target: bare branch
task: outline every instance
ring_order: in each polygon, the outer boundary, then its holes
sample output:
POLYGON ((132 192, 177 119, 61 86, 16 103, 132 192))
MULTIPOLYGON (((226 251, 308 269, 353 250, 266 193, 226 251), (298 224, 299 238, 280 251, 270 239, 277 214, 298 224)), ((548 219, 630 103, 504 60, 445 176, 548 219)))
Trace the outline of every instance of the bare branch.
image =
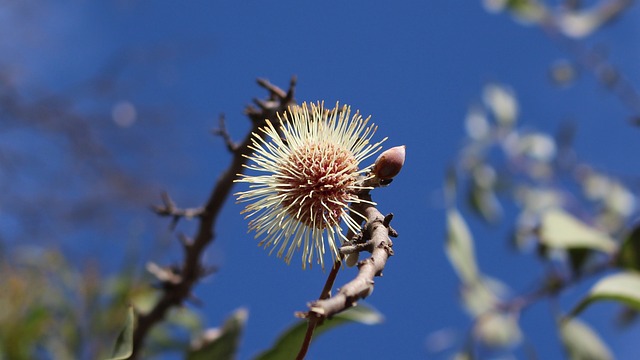
POLYGON ((252 120, 252 129, 234 151, 231 163, 227 169, 216 182, 204 206, 193 212, 177 209, 168 196, 163 197, 164 205, 155 209, 161 215, 178 217, 196 214, 200 222, 192 241, 183 236, 184 254, 182 263, 178 268, 176 274, 179 278, 177 282, 171 286, 165 286, 161 297, 149 313, 137 314, 137 326, 134 333, 134 342, 132 359, 139 357, 145 339, 150 329, 163 320, 168 310, 173 307, 180 306, 187 300, 195 299, 192 294, 193 288, 199 279, 211 272, 202 264, 202 256, 206 248, 214 239, 214 226, 221 209, 232 188, 234 180, 238 174, 243 172, 243 165, 246 161, 246 155, 250 154, 251 133, 256 131, 265 124, 265 118, 276 123, 277 119, 276 114, 284 112, 287 108, 295 103, 294 96, 295 76, 287 92, 263 79, 258 79, 258 84, 269 91, 269 100, 266 106, 259 109, 249 106, 245 109, 245 113, 252 120))

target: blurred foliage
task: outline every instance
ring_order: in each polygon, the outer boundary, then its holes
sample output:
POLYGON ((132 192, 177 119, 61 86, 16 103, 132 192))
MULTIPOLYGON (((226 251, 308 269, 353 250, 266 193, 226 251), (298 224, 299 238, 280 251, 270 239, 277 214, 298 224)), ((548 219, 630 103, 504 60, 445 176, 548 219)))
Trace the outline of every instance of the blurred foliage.
MULTIPOLYGON (((631 223, 637 212, 637 189, 631 189, 628 183, 579 160, 571 146, 572 127, 562 128, 556 136, 523 127, 520 121, 522 114, 514 89, 503 84, 491 83, 482 88, 481 103, 470 106, 465 119, 466 141, 454 170, 447 178, 447 238, 444 251, 461 281, 459 293, 462 305, 472 320, 469 335, 454 359, 473 359, 480 355, 509 352, 527 345, 526 331, 520 325, 522 310, 542 298, 555 298, 580 281, 592 282, 590 289, 574 307, 549 315, 557 320, 558 339, 569 359, 612 359, 612 353, 593 328, 576 317, 597 301, 612 301, 623 305, 623 323, 635 322, 640 304, 640 225, 631 223), (548 271, 539 289, 529 294, 514 294, 507 284, 482 272, 476 254, 477 243, 465 219, 466 209, 490 225, 506 219, 505 202, 518 207, 511 242, 515 251, 537 257, 548 271)), ((119 79, 126 62, 116 58, 110 69, 74 91, 58 93, 17 88, 10 69, 0 63, 0 91, 5 139, 18 134, 29 140, 35 140, 29 129, 39 129, 36 140, 48 150, 59 152, 60 163, 50 164, 28 147, 0 147, 3 190, 0 194, 4 215, 14 225, 0 229, 0 238, 51 238, 51 224, 114 227, 105 215, 120 212, 126 204, 148 204, 155 193, 134 171, 144 172, 149 170, 123 167, 109 150, 115 144, 126 151, 126 146, 146 148, 147 131, 158 123, 147 122, 129 137, 135 140, 123 147, 119 131, 144 118, 149 111, 159 120, 164 112, 135 107, 136 99, 122 100, 115 95, 123 93, 119 79), (32 189, 37 188, 38 206, 58 211, 35 212, 32 189), (56 180, 49 182, 24 183, 23 178, 56 180), (100 109, 95 113, 80 113, 77 108, 100 109), (68 169, 78 176, 69 177, 68 169)), ((135 269, 126 267, 105 277, 98 265, 89 261, 81 266, 71 263, 55 248, 16 246, 0 253, 0 359, 126 359, 130 353, 135 311, 145 312, 157 300, 158 292, 148 285, 151 277, 139 277, 135 269)), ((482 0, 489 12, 506 14, 521 24, 539 27, 567 46, 573 59, 551 63, 549 75, 554 83, 566 87, 586 72, 592 72, 600 83, 624 100, 625 105, 638 109, 637 94, 631 93, 622 76, 595 52, 576 45, 621 15, 633 2, 629 0, 605 0, 589 2, 589 8, 579 1, 547 2, 539 0, 482 0)), ((146 342, 145 359, 171 352, 190 359, 235 359, 248 314, 243 308, 233 313, 221 327, 205 329, 201 316, 189 307, 174 309, 162 325, 154 328, 146 342)), ((300 343, 306 329, 306 322, 299 321, 276 337, 273 347, 258 355, 258 359, 287 359, 300 343)), ((350 322, 378 324, 383 317, 373 309, 360 306, 337 315, 320 327, 315 335, 350 322)), ((171 142, 154 139, 162 147, 171 142)))
MULTIPOLYGON (((292 355, 297 353, 304 338, 307 327, 307 320, 300 320, 280 334, 272 347, 256 356, 254 360, 288 360, 293 358, 292 355)), ((373 325, 381 323, 384 319, 383 315, 376 310, 360 302, 358 306, 350 308, 333 316, 332 318, 325 320, 323 324, 315 330, 313 339, 317 339, 321 334, 339 326, 349 323, 357 323, 369 325, 373 325)))
MULTIPOLYGON (((13 248, 12 258, 0 257, 0 337, 0 359, 124 359, 131 334, 131 309, 127 311, 128 304, 132 304, 137 308, 143 309, 157 293, 154 288, 148 286, 149 279, 136 279, 134 269, 127 267, 108 277, 102 276, 97 264, 89 263, 80 269, 70 263, 57 250, 32 247, 13 248), (124 332, 122 324, 128 324, 124 332), (116 342, 120 345, 113 351, 116 342)), ((190 345, 191 337, 202 331, 200 316, 191 310, 182 307, 172 312, 166 322, 151 333, 147 354, 149 357, 162 352, 173 351, 184 352, 190 345)))
POLYGON ((104 281, 95 265, 89 264, 81 272, 73 268, 59 252, 50 249, 46 250, 38 248, 22 248, 11 259, 1 258, 0 297, 0 358, 13 359, 51 358, 58 359, 93 358, 106 358, 111 352, 111 344, 103 340, 113 338, 119 331, 125 315, 122 307, 132 290, 130 284, 130 274, 122 278, 116 277, 110 279, 112 286, 107 291, 101 285, 104 281))
POLYGON ((624 304, 625 324, 635 320, 636 311, 640 309, 640 277, 638 270, 639 230, 632 220, 637 213, 637 196, 623 181, 599 171, 587 164, 578 161, 565 130, 555 137, 542 132, 526 129, 518 123, 519 107, 513 90, 501 84, 488 84, 483 90, 483 104, 470 107, 465 123, 467 138, 454 171, 450 171, 446 178, 447 218, 447 236, 445 251, 461 282, 460 291, 463 306, 473 320, 470 339, 455 357, 462 358, 488 357, 492 354, 509 353, 525 343, 526 337, 519 324, 522 310, 543 298, 551 299, 558 310, 557 297, 578 282, 598 280, 573 309, 565 310, 569 315, 564 317, 561 311, 550 316, 563 319, 558 322, 559 339, 570 359, 612 359, 612 354, 593 329, 575 317, 593 302, 608 300, 624 304), (488 224, 495 224, 504 217, 503 204, 516 205, 519 211, 513 225, 512 247, 515 251, 536 256, 541 260, 546 274, 532 293, 513 294, 505 284, 482 273, 475 255, 476 243, 459 207, 457 192, 466 193, 466 208, 488 224))
MULTIPOLYGON (((520 326, 522 310, 542 299, 548 299, 553 303, 551 317, 557 319, 558 341, 562 344, 569 359, 613 359, 612 353, 594 330, 576 317, 595 301, 613 301, 622 305, 618 323, 627 325, 636 320, 640 304, 640 226, 632 221, 638 214, 638 189, 634 189, 626 182, 581 161, 571 145, 575 130, 570 126, 561 127, 555 136, 525 127, 520 121, 520 109, 515 91, 504 84, 488 83, 482 91, 482 103, 470 106, 465 121, 466 141, 454 169, 447 174, 445 189, 447 204, 447 236, 445 251, 461 282, 460 295, 463 307, 473 320, 472 332, 453 358, 464 359, 492 357, 500 354, 510 356, 521 346, 530 356, 537 357, 520 326), (513 250, 539 258, 545 274, 532 292, 514 295, 505 284, 482 273, 473 248, 479 246, 464 219, 465 208, 491 226, 503 220, 513 221, 511 244, 513 250), (572 309, 562 310, 557 299, 579 282, 591 282, 591 288, 572 309), (504 206, 512 208, 518 208, 516 216, 505 217, 504 206), (457 193, 465 193, 462 205, 457 193)), ((634 112, 640 111, 640 96, 600 54, 593 52, 575 40, 587 37, 620 15, 633 2, 624 0, 602 0, 585 9, 583 2, 566 1, 559 7, 553 7, 541 0, 484 0, 485 7, 489 12, 510 14, 518 23, 539 26, 565 47, 575 59, 554 62, 551 67, 550 79, 559 86, 568 86, 585 70, 592 73, 604 88, 616 95, 634 112)))

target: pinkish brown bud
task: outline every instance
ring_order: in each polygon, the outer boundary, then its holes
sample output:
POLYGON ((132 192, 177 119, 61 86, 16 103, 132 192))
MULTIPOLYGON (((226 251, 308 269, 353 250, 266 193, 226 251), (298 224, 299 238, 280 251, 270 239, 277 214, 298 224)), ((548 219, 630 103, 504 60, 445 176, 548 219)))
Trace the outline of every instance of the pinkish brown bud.
POLYGON ((373 174, 383 180, 391 179, 399 173, 405 161, 405 151, 406 145, 398 146, 389 149, 380 154, 376 160, 373 167, 373 174))

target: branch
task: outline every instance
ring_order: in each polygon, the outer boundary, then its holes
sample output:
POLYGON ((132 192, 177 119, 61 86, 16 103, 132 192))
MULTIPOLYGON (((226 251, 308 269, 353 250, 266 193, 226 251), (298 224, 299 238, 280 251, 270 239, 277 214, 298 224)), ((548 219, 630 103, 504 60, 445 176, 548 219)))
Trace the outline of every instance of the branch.
MULTIPOLYGON (((389 257, 393 255, 392 244, 390 233, 397 235, 388 225, 393 215, 383 216, 372 203, 361 203, 353 207, 367 218, 364 228, 365 238, 369 239, 364 247, 371 251, 370 257, 358 263, 359 270, 357 276, 341 288, 335 296, 318 299, 308 304, 310 311, 297 313, 296 316, 309 319, 307 331, 297 359, 304 359, 315 328, 322 323, 325 319, 356 305, 358 300, 366 298, 373 290, 375 277, 381 276, 389 257)), ((352 253, 355 247, 361 245, 349 245, 340 253, 352 253)), ((363 200, 371 202, 371 195, 367 192, 359 197, 363 200)), ((330 275, 334 273, 334 269, 339 268, 339 263, 335 263, 330 275)), ((327 285, 324 286, 323 295, 326 291, 327 285)))
MULTIPOLYGON (((296 78, 292 77, 289 90, 285 92, 265 79, 258 79, 258 84, 269 91, 269 98, 265 101, 255 101, 259 107, 248 106, 244 111, 252 122, 252 129, 232 153, 233 157, 230 165, 217 181, 208 199, 203 207, 198 209, 199 224, 192 241, 183 236, 184 257, 181 265, 173 273, 169 282, 163 281, 161 297, 149 313, 137 314, 137 327, 135 327, 132 359, 139 357, 144 341, 151 328, 163 320, 170 308, 180 306, 187 300, 193 298, 192 289, 200 278, 207 275, 208 271, 202 262, 202 256, 207 246, 213 241, 215 236, 213 228, 221 209, 233 186, 233 181, 239 173, 243 173, 243 166, 246 162, 246 155, 250 154, 251 133, 256 131, 266 123, 265 118, 277 123, 277 113, 282 113, 290 106, 295 104, 294 93, 296 78)), ((170 210, 177 210, 167 195, 165 199, 165 207, 169 216, 183 215, 170 210)), ((163 273, 154 267, 154 272, 158 274, 163 273)))

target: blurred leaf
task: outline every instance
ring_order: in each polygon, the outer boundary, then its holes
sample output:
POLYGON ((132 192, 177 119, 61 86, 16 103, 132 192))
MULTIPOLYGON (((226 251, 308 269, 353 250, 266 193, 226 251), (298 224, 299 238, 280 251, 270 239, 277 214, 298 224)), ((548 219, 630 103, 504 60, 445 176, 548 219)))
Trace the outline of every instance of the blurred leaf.
POLYGON ((578 248, 570 249, 569 248, 568 252, 569 261, 571 269, 574 274, 581 274, 583 265, 585 264, 591 253, 588 249, 578 248))
POLYGON ((621 247, 620 251, 618 255, 617 262, 618 266, 623 268, 636 270, 640 270, 640 223, 633 228, 630 234, 626 237, 621 247))
POLYGON ((485 112, 482 107, 478 106, 474 106, 469 108, 465 120, 465 126, 467 134, 471 139, 477 140, 481 140, 486 138, 490 133, 490 125, 487 119, 485 112))
POLYGON ((475 259, 473 239, 469 230, 464 220, 460 214, 456 209, 451 209, 447 211, 447 240, 445 245, 448 258, 463 283, 471 283, 476 281, 478 277, 478 270, 475 259))
POLYGON ((476 281, 463 284, 461 291, 463 306, 472 317, 478 317, 494 309, 499 302, 509 291, 505 285, 497 280, 486 277, 479 277, 476 281))
POLYGON ((504 126, 512 126, 516 122, 518 114, 518 104, 512 90, 504 86, 496 84, 487 84, 483 90, 483 97, 485 104, 492 112, 499 125, 504 126))
POLYGON ((469 189, 469 202, 472 209, 484 220, 489 223, 495 223, 499 221, 502 215, 502 210, 495 194, 492 190, 483 189, 476 186, 469 189))
POLYGON ((580 38, 588 36, 613 19, 623 12, 634 1, 628 0, 611 0, 609 1, 600 1, 601 5, 588 10, 578 11, 568 11, 558 18, 558 25, 562 32, 567 36, 575 38, 580 38))
POLYGON ((521 342, 522 338, 522 334, 515 315, 514 314, 494 312, 488 312, 477 319, 473 330, 474 336, 484 344, 492 348, 506 348, 514 346, 521 342))
MULTIPOLYGON (((297 322, 291 327, 281 334, 272 348, 263 352, 256 357, 255 360, 287 360, 294 359, 303 341, 307 328, 307 320, 302 320, 297 322)), ((335 315, 330 319, 325 320, 323 324, 315 329, 313 340, 323 333, 336 327, 347 323, 354 322, 369 325, 380 324, 384 319, 382 315, 374 309, 359 303, 359 305, 335 315)))
POLYGON ((185 307, 174 309, 169 312, 168 316, 165 320, 166 323, 178 326, 183 328, 191 332, 196 332, 202 330, 201 317, 197 313, 185 307))
POLYGON ((633 272, 622 272, 607 276, 599 280, 591 289, 586 297, 569 313, 569 318, 577 315, 593 302, 605 300, 611 300, 621 302, 628 306, 637 310, 640 309, 640 274, 633 272))
POLYGON ((507 7, 516 17, 522 21, 529 22, 537 22, 543 20, 546 14, 546 10, 545 5, 536 0, 506 0, 507 7))
POLYGON ((541 220, 540 231, 540 239, 542 244, 553 249, 571 249, 580 248, 597 250, 611 254, 617 249, 617 245, 614 240, 604 233, 587 225, 561 209, 551 209, 544 213, 541 220))
POLYGON ((560 337, 570 360, 603 360, 614 359, 611 353, 606 345, 590 327, 578 319, 570 319, 559 324, 560 337))
POLYGON ((485 164, 480 164, 472 169, 472 180, 468 195, 471 208, 477 212, 484 220, 490 223, 495 223, 502 217, 502 210, 494 191, 496 180, 496 172, 492 166, 485 164))
POLYGON ((218 329, 211 329, 205 332, 202 337, 198 340, 194 350, 190 350, 187 356, 187 360, 207 360, 211 359, 222 360, 235 359, 242 332, 248 316, 248 310, 241 308, 237 310, 227 319, 222 327, 218 329))
POLYGON ((452 358, 450 359, 455 360, 472 360, 474 359, 473 354, 465 349, 466 350, 461 350, 454 354, 452 358))
POLYGON ((548 163, 554 159, 557 152, 555 140, 549 135, 541 133, 533 133, 531 134, 523 135, 518 142, 518 153, 536 161, 548 163))
POLYGON ((129 359, 133 353, 133 335, 135 327, 135 322, 136 320, 134 310, 132 306, 130 306, 127 313, 126 323, 124 328, 117 338, 115 347, 112 356, 109 360, 120 360, 129 359))

